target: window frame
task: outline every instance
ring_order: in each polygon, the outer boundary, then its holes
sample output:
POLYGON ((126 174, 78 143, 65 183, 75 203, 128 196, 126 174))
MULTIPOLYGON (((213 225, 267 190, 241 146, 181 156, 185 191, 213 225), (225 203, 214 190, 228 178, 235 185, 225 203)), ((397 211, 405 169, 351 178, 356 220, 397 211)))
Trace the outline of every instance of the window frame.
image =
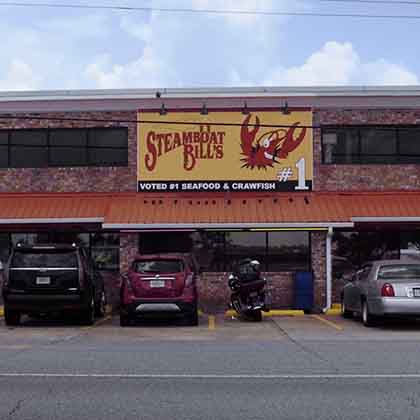
POLYGON ((420 130, 420 124, 410 124, 398 125, 392 124, 376 125, 326 125, 321 126, 320 130, 321 140, 321 163, 324 165, 360 165, 414 165, 420 165, 420 148, 418 154, 406 154, 402 155, 400 152, 401 135, 401 131, 408 130, 420 130), (332 160, 332 162, 326 162, 326 151, 324 141, 324 135, 332 131, 347 130, 357 130, 358 136, 358 153, 350 155, 352 162, 339 162, 332 160), (396 149, 396 154, 362 154, 362 137, 361 132, 368 129, 385 130, 393 131, 395 135, 396 149), (395 156, 395 162, 370 162, 365 158, 374 157, 383 157, 395 156), (402 162, 399 158, 414 158, 418 159, 418 162, 402 162), (362 163, 364 159, 366 162, 362 163))
POLYGON ((79 167, 127 167, 129 160, 129 134, 127 126, 97 126, 93 127, 73 127, 71 128, 65 127, 31 128, 13 129, 0 129, 1 133, 6 133, 8 142, 0 145, 1 146, 7 147, 7 166, 1 166, 0 169, 20 169, 24 168, 35 169, 56 168, 79 167), (11 165, 11 153, 12 147, 21 150, 25 148, 35 148, 46 149, 46 161, 44 166, 15 166, 11 165), (92 134, 96 130, 108 130, 106 129, 124 131, 124 136, 127 140, 126 145, 122 147, 115 147, 109 146, 105 147, 97 146, 91 146, 89 140, 92 134), (73 130, 81 130, 86 131, 86 142, 84 146, 75 146, 69 145, 66 141, 66 145, 51 145, 50 140, 51 131, 71 131, 73 130), (51 153, 52 150, 59 150, 65 148, 84 151, 84 159, 85 163, 71 164, 57 164, 52 162, 51 153), (46 132, 46 145, 16 145, 11 142, 12 133, 20 131, 33 132, 46 132), (94 162, 90 157, 90 150, 101 150, 99 149, 121 151, 124 155, 124 159, 117 163, 99 162, 94 162))

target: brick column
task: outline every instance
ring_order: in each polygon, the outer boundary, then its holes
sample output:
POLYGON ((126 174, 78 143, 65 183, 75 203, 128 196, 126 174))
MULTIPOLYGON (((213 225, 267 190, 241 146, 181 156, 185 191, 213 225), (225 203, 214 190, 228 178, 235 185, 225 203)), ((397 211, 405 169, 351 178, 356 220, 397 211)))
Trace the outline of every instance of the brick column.
POLYGON ((128 271, 130 265, 134 258, 138 253, 138 233, 120 233, 120 273, 124 273, 124 272, 128 271))
POLYGON ((314 309, 317 311, 321 310, 326 304, 326 244, 327 232, 311 232, 311 254, 312 268, 314 275, 314 309))

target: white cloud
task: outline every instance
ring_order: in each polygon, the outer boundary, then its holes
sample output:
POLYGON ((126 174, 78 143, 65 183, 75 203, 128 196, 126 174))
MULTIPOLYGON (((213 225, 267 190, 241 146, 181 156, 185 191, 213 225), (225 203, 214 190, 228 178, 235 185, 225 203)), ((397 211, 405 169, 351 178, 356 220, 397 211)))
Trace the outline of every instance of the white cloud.
POLYGON ((14 58, 11 62, 3 78, 0 73, 0 90, 31 90, 38 89, 41 84, 41 78, 37 77, 31 66, 24 61, 18 58, 14 58))
POLYGON ((351 43, 340 43, 331 41, 324 44, 322 48, 309 56, 302 65, 288 68, 279 67, 269 73, 265 81, 265 85, 290 85, 294 86, 325 85, 352 85, 356 84, 379 85, 393 85, 416 84, 420 83, 417 76, 401 65, 389 62, 383 59, 363 62, 351 43))
MULTIPOLYGON (((173 14, 156 11, 150 14, 147 24, 130 15, 122 16, 120 26, 128 36, 137 55, 126 61, 119 61, 118 65, 100 63, 101 57, 96 57, 84 73, 87 80, 101 87, 149 87, 156 84, 173 87, 188 86, 218 86, 229 85, 233 83, 244 84, 243 80, 251 81, 262 80, 266 73, 266 69, 274 65, 282 47, 282 24, 287 18, 273 19, 256 15, 202 14, 173 14)), ((238 10, 238 2, 234 0, 182 0, 177 3, 178 8, 212 9, 227 9, 238 10)), ((246 0, 240 3, 240 10, 271 9, 275 7, 296 8, 296 4, 288 0, 246 0)), ((168 7, 156 1, 150 5, 168 7)))
POLYGON ((112 64, 112 60, 110 55, 106 55, 98 56, 94 62, 88 65, 84 73, 84 76, 95 83, 96 87, 104 89, 111 88, 148 87, 150 88, 162 86, 165 78, 165 72, 169 70, 156 58, 150 48, 146 46, 140 58, 125 65, 112 64))

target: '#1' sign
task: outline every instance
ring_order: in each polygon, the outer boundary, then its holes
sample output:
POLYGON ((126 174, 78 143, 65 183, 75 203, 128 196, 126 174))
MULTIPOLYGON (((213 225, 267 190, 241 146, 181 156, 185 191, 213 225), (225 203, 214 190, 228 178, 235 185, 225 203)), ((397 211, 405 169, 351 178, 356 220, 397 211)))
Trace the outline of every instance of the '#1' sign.
POLYGON ((198 112, 170 112, 164 116, 154 112, 140 112, 138 134, 138 191, 144 192, 163 191, 171 192, 182 191, 304 191, 312 189, 313 166, 312 137, 312 113, 308 111, 293 111, 286 115, 276 111, 251 112, 247 116, 238 111, 223 111, 211 112, 207 115, 202 115, 198 112))

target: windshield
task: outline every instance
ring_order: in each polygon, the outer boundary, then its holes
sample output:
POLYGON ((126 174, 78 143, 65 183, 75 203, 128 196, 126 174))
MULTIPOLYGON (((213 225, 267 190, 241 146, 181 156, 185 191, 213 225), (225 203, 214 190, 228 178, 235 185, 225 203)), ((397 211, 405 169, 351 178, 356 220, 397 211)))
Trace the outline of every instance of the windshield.
POLYGON ((158 259, 152 259, 146 260, 136 261, 134 265, 134 271, 138 273, 175 273, 183 271, 183 264, 181 260, 175 260, 171 259, 166 260, 158 259))
POLYGON ((13 257, 11 266, 14 268, 78 268, 78 263, 76 251, 64 251, 58 252, 55 250, 52 252, 47 252, 44 250, 36 251, 32 250, 28 252, 22 251, 15 252, 13 257))
POLYGON ((406 278, 415 278, 420 279, 420 265, 389 265, 381 267, 378 273, 378 279, 385 279, 406 278))

